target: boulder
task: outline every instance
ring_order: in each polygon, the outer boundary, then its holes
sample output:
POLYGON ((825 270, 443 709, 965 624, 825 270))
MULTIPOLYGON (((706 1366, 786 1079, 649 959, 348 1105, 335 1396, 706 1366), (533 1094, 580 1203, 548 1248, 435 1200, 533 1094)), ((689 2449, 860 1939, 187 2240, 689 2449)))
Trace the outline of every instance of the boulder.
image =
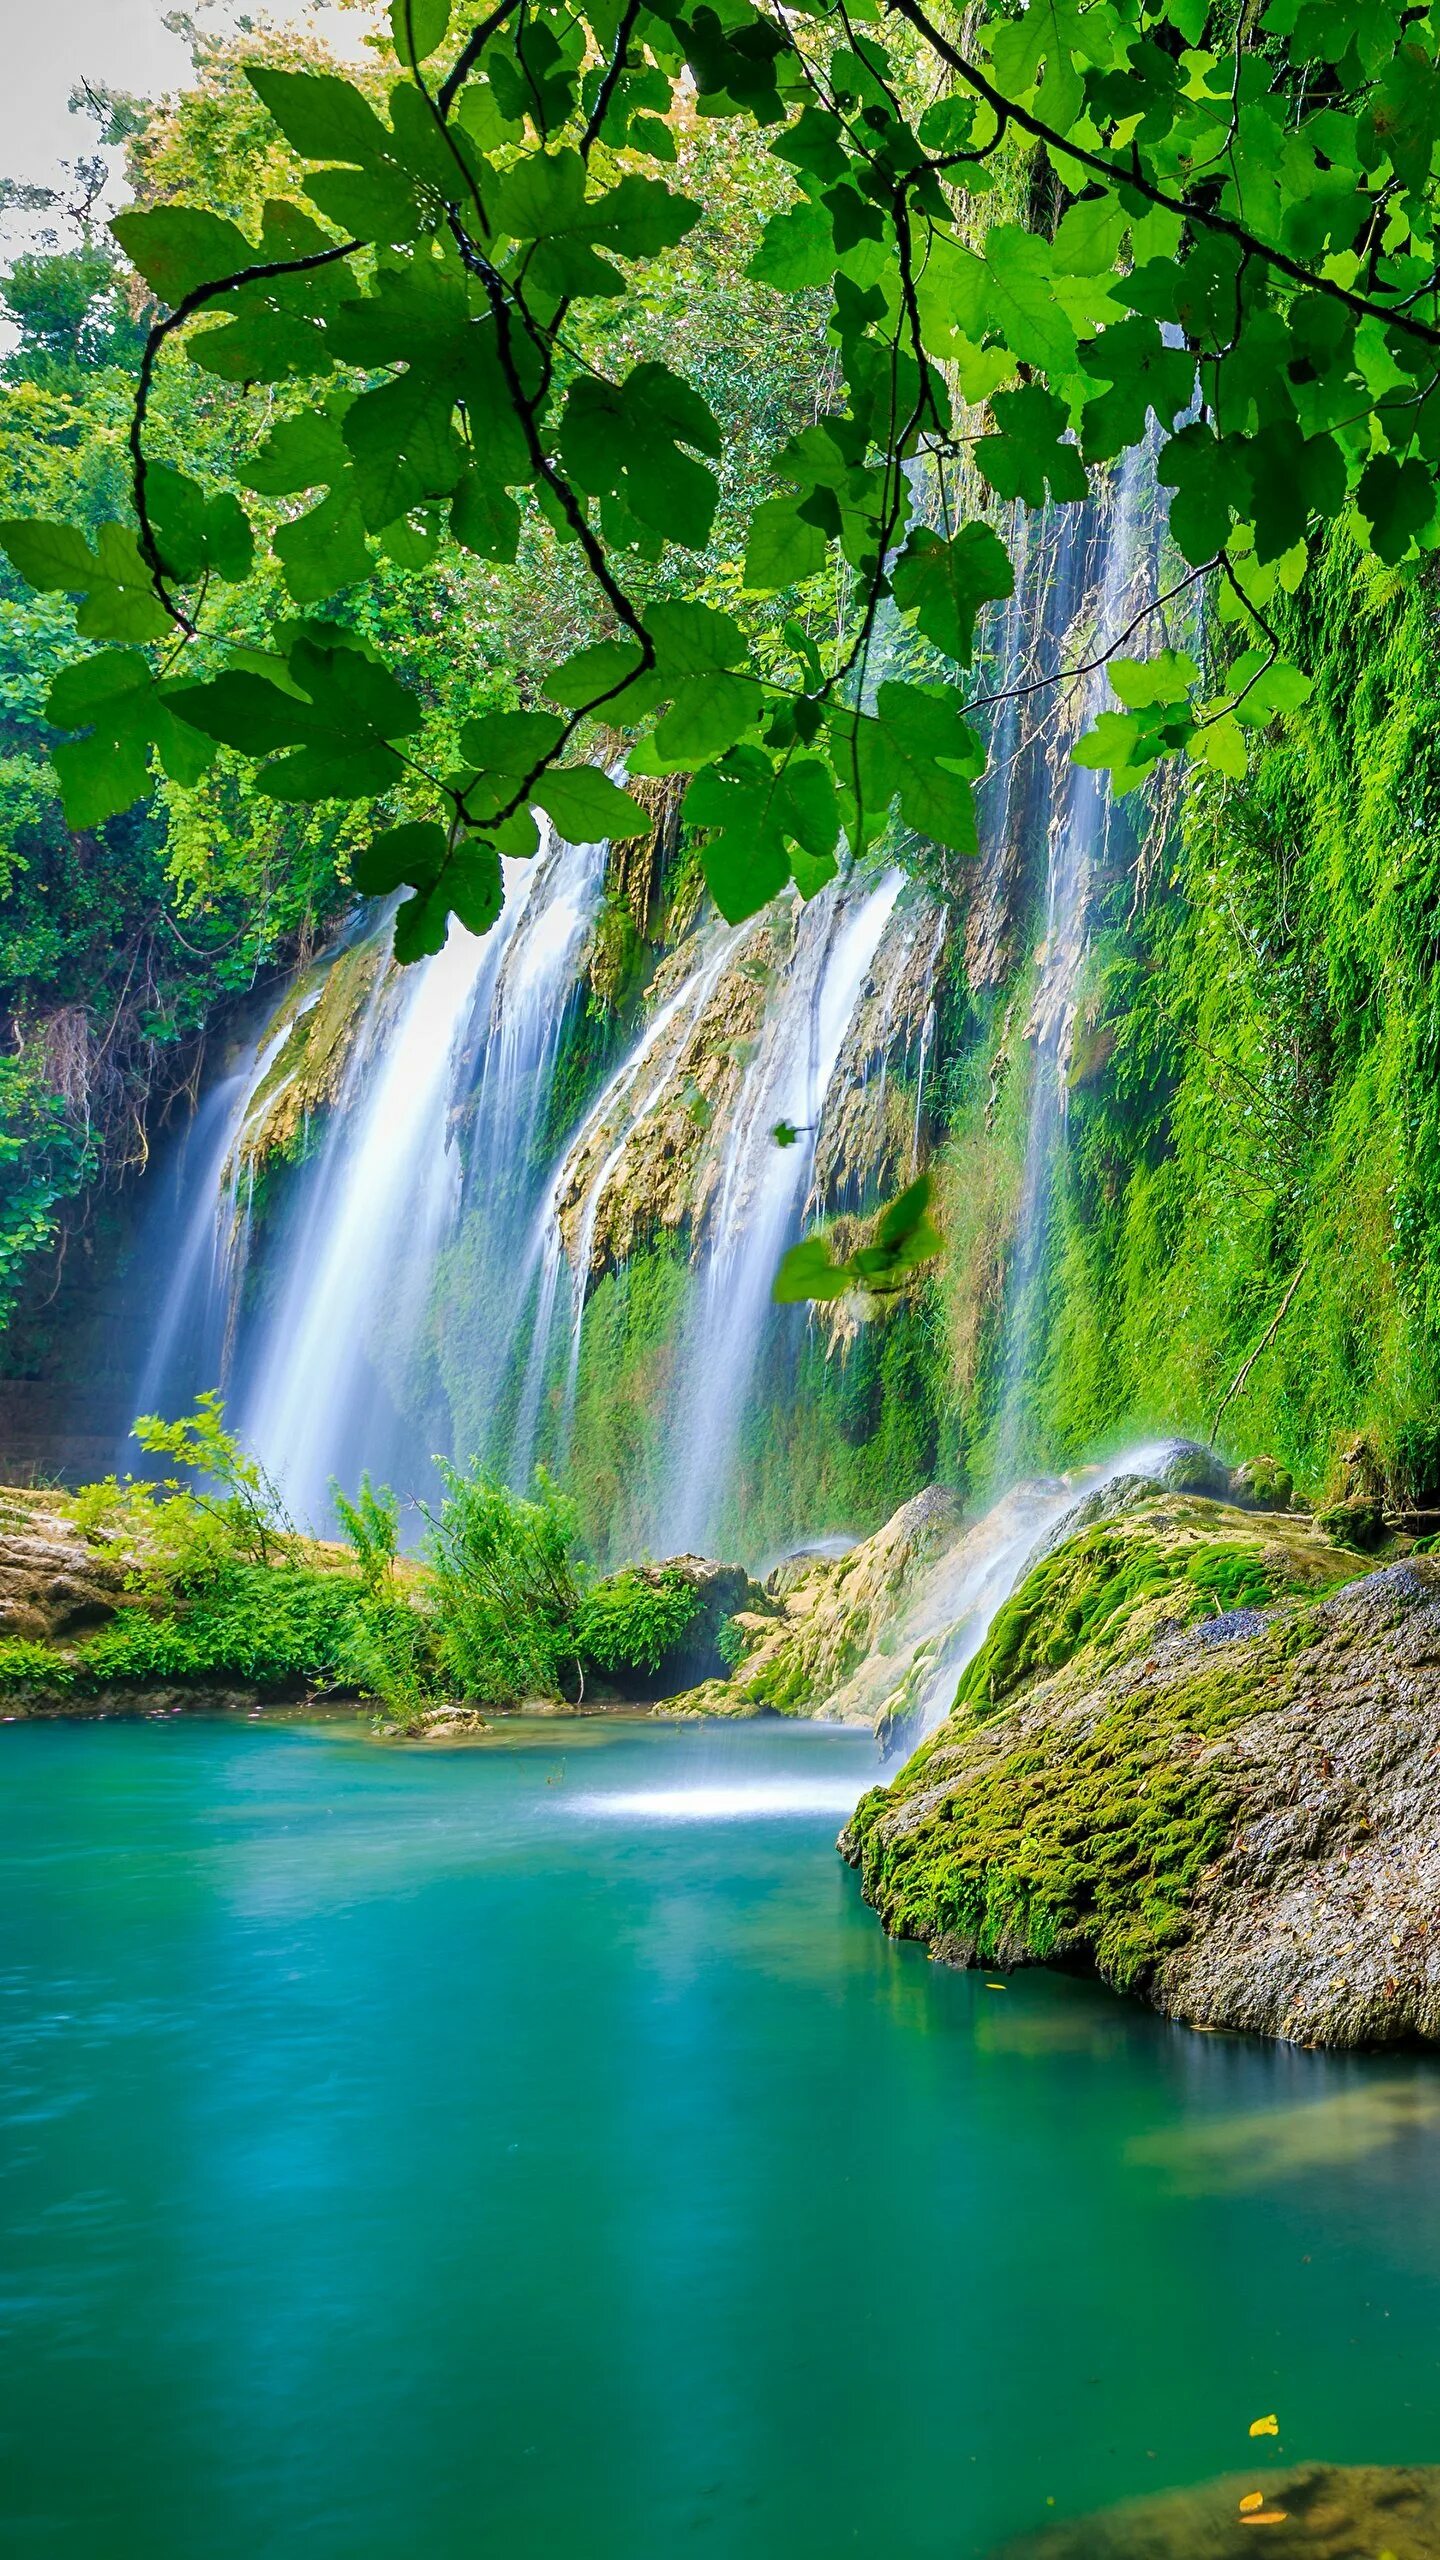
POLYGON ((1227 1499, 1230 1488, 1230 1471, 1212 1449, 1193 1442, 1178 1441, 1169 1445, 1155 1471, 1156 1479, 1168 1492, 1192 1494, 1219 1500, 1227 1499))
POLYGON ((755 1639, 729 1680, 714 1680, 674 1703, 679 1712, 741 1716, 772 1712, 873 1725, 923 1642, 944 1622, 944 1594, 963 1530, 960 1505, 948 1490, 930 1486, 904 1505, 877 1533, 838 1556, 791 1557, 766 1580, 769 1621, 742 1616, 742 1629, 755 1639))
POLYGON ((0 1493, 0 1637, 42 1642, 62 1640, 97 1627, 115 1614, 124 1590, 124 1564, 117 1554, 84 1541, 60 1512, 39 1498, 23 1494, 0 1493))
POLYGON ((1418 1558, 1357 1579, 1314 1523, 1191 1500, 1143 1507, 1082 1535, 1037 1566, 1002 1610, 962 1682, 954 1710, 893 1781, 863 1800, 840 1842, 887 1927, 960 1964, 1079 1963, 1185 2021, 1346 2048, 1440 2039, 1440 1834, 1435 1817, 1440 1745, 1440 1558, 1418 1558))
POLYGON ((1228 1484, 1228 1498, 1241 1507, 1262 1510, 1287 1510, 1293 1497, 1293 1476, 1277 1460, 1267 1455, 1259 1455, 1244 1462, 1231 1474, 1228 1484))

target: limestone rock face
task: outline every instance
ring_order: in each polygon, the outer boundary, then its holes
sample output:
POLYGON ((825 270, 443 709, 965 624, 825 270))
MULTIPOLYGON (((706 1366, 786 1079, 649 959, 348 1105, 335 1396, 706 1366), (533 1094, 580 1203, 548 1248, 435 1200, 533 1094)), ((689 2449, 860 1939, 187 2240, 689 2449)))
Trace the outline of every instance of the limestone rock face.
POLYGON ((766 1585, 774 1616, 742 1617, 741 1626, 756 1639, 732 1681, 713 1681, 675 1704, 683 1711, 747 1716, 774 1710, 829 1721, 873 1724, 908 1667, 917 1647, 943 1614, 936 1589, 944 1563, 961 1537, 961 1513, 954 1495, 932 1486, 913 1498, 872 1537, 838 1557, 794 1558, 776 1568, 766 1585))
MULTIPOLYGON (((702 921, 663 962, 649 993, 646 1022, 628 1066, 613 1077, 600 1106, 584 1121, 556 1181, 555 1206, 569 1262, 593 1276, 622 1261, 647 1236, 684 1231, 693 1248, 702 1246, 727 1182, 755 1178, 752 1147, 738 1166, 733 1141, 744 1121, 748 1071, 774 1033, 776 1010, 794 961, 802 911, 790 901, 733 930, 702 921)), ((913 1065, 923 1104, 923 1066, 933 1034, 932 999, 945 942, 946 916, 932 902, 917 896, 896 907, 857 1003, 827 1091, 816 1141, 812 1194, 827 1209, 866 1197, 908 1173, 914 1155, 916 1108, 891 1070, 903 1060, 913 1065)), ((743 1196, 731 1205, 743 1220, 743 1196)))
POLYGON ((237 1146, 239 1161, 233 1172, 257 1172, 271 1159, 291 1153, 310 1119, 337 1106, 344 1098, 350 1066, 371 1016, 372 1005, 398 993, 398 983, 381 991, 388 965, 383 936, 346 946, 323 967, 297 980, 271 1023, 263 1045, 272 1049, 270 1063, 251 1099, 237 1146))
POLYGON ((124 1586, 124 1564, 87 1543, 62 1516, 39 1496, 0 1494, 0 1636, 52 1642, 92 1629, 115 1614, 124 1586))
POLYGON ((994 2560, 1248 2560, 1260 2538, 1239 2502, 1263 2491, 1265 2515, 1285 2518, 1272 2529, 1280 2548, 1302 2548, 1307 2560, 1431 2560, 1440 2548, 1440 2467, 1335 2466, 1315 2463, 1278 2472, 1263 2465, 1195 2488, 1138 2500, 1072 2524, 1062 2523, 1007 2546, 994 2560))
POLYGON ((1074 1540, 1038 1565, 997 1618, 949 1716, 888 1788, 866 1797, 840 1843, 887 1926, 957 1963, 1083 1962, 1178 2019, 1346 2048, 1440 2038, 1440 1562, 1420 1556, 1362 1576, 1315 1524, 1287 1515, 1263 1517, 1191 1497, 1150 1502, 1074 1540))

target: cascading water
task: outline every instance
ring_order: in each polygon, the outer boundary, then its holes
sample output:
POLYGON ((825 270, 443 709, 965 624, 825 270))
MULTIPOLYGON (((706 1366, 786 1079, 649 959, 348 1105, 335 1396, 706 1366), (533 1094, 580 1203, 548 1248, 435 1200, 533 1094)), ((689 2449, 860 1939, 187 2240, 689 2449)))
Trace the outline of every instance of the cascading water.
POLYGON ((353 1483, 362 1468, 395 1477, 406 1495, 420 1490, 431 1450, 445 1434, 423 1379, 428 1296, 438 1254, 461 1209, 462 1174, 451 1105, 472 1022, 478 1027, 472 1154, 504 1230, 504 1203, 532 1142, 542 1089, 602 886, 604 845, 571 846, 551 837, 533 862, 506 864, 506 898, 500 921, 483 939, 453 925, 445 949, 406 975, 398 994, 382 974, 370 1003, 330 1132, 293 1218, 268 1319, 242 1363, 241 1428, 299 1519, 317 1526, 327 1518, 330 1479, 353 1483))
MULTIPOLYGON (((1043 1332, 1053 1193, 1067 1122, 1069 1064, 1076 1004, 1087 948, 1087 922, 1094 877, 1106 858, 1115 809, 1107 775, 1074 765, 1067 756, 1053 777, 1049 799, 1044 925, 1028 1033, 1033 1054, 1028 1124, 1012 1260, 1007 1283, 994 1474, 999 1483, 1013 1481, 1024 1459, 1025 1390, 1043 1332)), ((1080 606, 1093 597, 1093 643, 1086 655, 1097 660, 1114 645, 1153 589, 1158 511, 1152 453, 1143 447, 1126 457, 1102 506, 1081 516, 1073 530, 1065 517, 1054 535, 1044 526, 1036 551, 1048 583, 1038 646, 1057 665, 1080 606)), ((1050 762, 1064 755, 1069 736, 1098 712, 1106 696, 1103 663, 1082 679, 1061 707, 1062 737, 1050 741, 1050 762)), ((1002 705, 1000 723, 1012 771, 1016 749, 1008 728, 1013 706, 1002 705)), ((1002 823, 1013 821, 1014 784, 1005 784, 1002 823)), ((1021 616, 1008 636, 1014 647, 1025 625, 1021 616)))
POLYGON ((747 937, 749 927, 715 929, 703 938, 700 957, 675 990, 657 1008, 630 1051, 606 1083, 567 1146, 550 1181, 533 1228, 521 1286, 534 1279, 535 1297, 529 1344, 510 1454, 511 1481, 523 1485, 534 1471, 542 1402, 553 1369, 563 1274, 568 1267, 561 1204, 573 1167, 587 1168, 578 1213, 569 1300, 569 1339, 557 1443, 566 1449, 573 1428, 586 1295, 597 1224, 606 1193, 632 1139, 663 1098, 673 1062, 670 1045, 675 1033, 701 1017, 719 978, 747 937))
MULTIPOLYGON (((252 1044, 241 1066, 220 1081, 202 1100, 178 1153, 171 1188, 160 1217, 164 1234, 151 1233, 150 1259, 169 1265, 158 1321, 149 1336, 134 1396, 135 1414, 179 1411, 202 1387, 226 1384, 248 1237, 243 1146, 258 1097, 296 1024, 318 999, 313 989, 264 1042, 252 1044)), ((134 1452, 127 1435, 123 1464, 130 1464, 134 1452)))
POLYGON ((952 1706, 960 1677, 982 1648, 999 1612, 1084 1498, 1104 1494, 1126 1477, 1154 1478, 1169 1454, 1168 1444, 1149 1444, 1064 1475, 1019 1483, 1009 1488, 989 1510, 967 1526, 957 1546, 939 1562, 890 1640, 897 1652, 911 1648, 910 1663, 881 1723, 881 1740, 886 1755, 911 1748, 943 1721, 952 1706))
POLYGON ((726 1146, 718 1201, 710 1224, 672 1449, 673 1467, 658 1543, 698 1548, 714 1537, 727 1500, 740 1428, 771 1307, 771 1283, 808 1191, 822 1114, 848 1029, 904 881, 894 869, 875 881, 825 893, 802 910, 782 991, 770 1012, 726 1146), (784 1123, 796 1134, 790 1144, 777 1144, 773 1132, 784 1123))

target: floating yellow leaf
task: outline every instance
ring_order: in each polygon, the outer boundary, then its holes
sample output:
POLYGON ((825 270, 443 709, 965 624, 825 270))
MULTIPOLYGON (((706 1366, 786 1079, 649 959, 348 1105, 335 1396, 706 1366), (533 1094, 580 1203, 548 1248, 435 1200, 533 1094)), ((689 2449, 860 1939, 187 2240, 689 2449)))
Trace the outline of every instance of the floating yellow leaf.
POLYGON ((1258 2418, 1250 2424, 1249 2433, 1251 2438, 1278 2435, 1278 2420, 1274 2413, 1258 2418))
POLYGON ((1275 2525, 1288 2521, 1288 2510, 1263 2510, 1246 2514, 1240 2520, 1246 2525, 1275 2525))
POLYGON ((1264 2493, 1254 2492, 1242 2497, 1239 2503, 1241 2513, 1245 2514, 1263 2508, 1265 2501, 1264 2493))

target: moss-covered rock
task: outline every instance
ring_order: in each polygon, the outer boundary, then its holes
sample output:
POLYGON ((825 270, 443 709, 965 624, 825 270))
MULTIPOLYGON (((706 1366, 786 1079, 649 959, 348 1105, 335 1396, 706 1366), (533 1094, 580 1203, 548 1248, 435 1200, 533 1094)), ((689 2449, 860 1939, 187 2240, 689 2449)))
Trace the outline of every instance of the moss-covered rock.
POLYGON ((1273 2523, 1278 2549, 1302 2548, 1307 2560, 1431 2560, 1440 2547, 1440 2467, 1341 2466, 1310 2464, 1282 2471, 1262 2466, 1197 2487, 1139 2500, 1075 2523, 1061 2523, 1007 2546, 995 2560, 1249 2560, 1256 2546, 1256 2522, 1273 2523))
POLYGON ((1344 1557, 1313 1523, 1245 1514, 1191 1498, 1147 1504, 1043 1558, 1000 1615, 961 1684, 953 1712, 888 1787, 864 1798, 840 1843, 886 1926, 959 1963, 1079 1962, 1177 2017, 1319 2043, 1354 2046, 1440 2036, 1440 1845, 1434 1825, 1434 1774, 1440 1743, 1440 1563, 1419 1558, 1349 1582, 1344 1557))
POLYGON ((768 1712, 874 1725, 920 1644, 933 1630, 944 1610, 938 1587, 940 1571, 962 1537, 960 1506, 944 1488, 930 1487, 902 1507, 876 1534, 837 1557, 801 1556, 774 1569, 765 1586, 773 1614, 742 1619, 741 1632, 751 1639, 730 1678, 714 1680, 675 1703, 678 1711, 745 1717, 768 1712))
POLYGON ((584 1596, 577 1623, 577 1642, 584 1668, 629 1698, 665 1698, 725 1671, 721 1634, 739 1612, 764 1610, 764 1597, 742 1567, 685 1555, 666 1560, 626 1566, 593 1585, 584 1596))

